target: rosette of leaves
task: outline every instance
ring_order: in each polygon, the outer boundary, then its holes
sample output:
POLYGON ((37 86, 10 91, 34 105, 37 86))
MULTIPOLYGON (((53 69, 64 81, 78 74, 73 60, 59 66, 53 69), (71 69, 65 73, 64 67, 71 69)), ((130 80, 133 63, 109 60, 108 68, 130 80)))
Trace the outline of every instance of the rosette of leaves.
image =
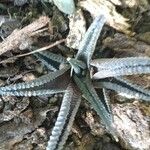
POLYGON ((47 146, 47 150, 51 150, 62 149, 66 141, 72 126, 75 116, 80 104, 82 96, 88 101, 100 117, 102 121, 105 125, 107 130, 117 139, 117 134, 113 125, 113 116, 111 112, 110 103, 109 105, 108 100, 107 89, 113 90, 120 93, 124 93, 124 95, 128 95, 142 100, 148 102, 150 101, 150 91, 143 88, 126 80, 124 80, 122 76, 131 75, 141 74, 145 74, 150 73, 150 58, 146 57, 115 58, 111 58, 99 59, 92 60, 92 56, 99 36, 103 26, 105 22, 105 17, 101 15, 101 16, 95 18, 95 19, 87 31, 80 45, 77 53, 75 58, 66 58, 60 55, 55 54, 50 52, 42 52, 35 54, 49 69, 53 71, 34 80, 33 81, 0 87, 0 95, 27 96, 31 96, 48 95, 56 93, 64 93, 64 95, 57 119, 55 125, 53 129, 47 146))

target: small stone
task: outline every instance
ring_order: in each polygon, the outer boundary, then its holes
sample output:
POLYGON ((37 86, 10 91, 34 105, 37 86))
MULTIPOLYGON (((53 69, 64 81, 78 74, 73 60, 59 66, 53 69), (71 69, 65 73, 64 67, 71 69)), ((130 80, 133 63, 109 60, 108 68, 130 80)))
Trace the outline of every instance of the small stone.
POLYGON ((35 77, 32 73, 28 73, 24 75, 22 79, 24 80, 22 81, 30 81, 35 79, 35 77))

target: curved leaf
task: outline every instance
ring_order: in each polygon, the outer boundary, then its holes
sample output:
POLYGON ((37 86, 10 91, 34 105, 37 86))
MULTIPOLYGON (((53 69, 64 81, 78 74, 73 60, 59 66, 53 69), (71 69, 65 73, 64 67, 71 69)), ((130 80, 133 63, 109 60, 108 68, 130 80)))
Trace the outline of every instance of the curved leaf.
POLYGON ((141 99, 145 101, 150 101, 150 91, 142 88, 142 87, 139 86, 130 82, 129 80, 121 78, 117 77, 119 78, 112 78, 108 79, 108 78, 96 81, 95 84, 96 87, 104 88, 108 89, 121 93, 121 95, 126 96, 127 98, 131 97, 129 98, 134 98, 141 99))
MULTIPOLYGON (((109 112, 108 112, 106 107, 104 105, 101 100, 98 96, 91 82, 90 81, 88 74, 87 77, 81 79, 74 75, 74 79, 76 83, 84 95, 85 97, 92 106, 97 113, 101 118, 103 122, 106 126, 106 127, 115 138, 117 139, 117 138, 114 127, 113 126, 113 122, 112 117, 109 112)), ((103 95, 102 97, 104 97, 103 95)))
POLYGON ((75 116, 81 101, 81 94, 78 90, 78 89, 74 84, 70 83, 63 98, 63 99, 60 110, 58 116, 57 120, 54 127, 52 131, 52 136, 51 134, 50 139, 48 143, 47 150, 55 150, 62 149, 66 141, 72 126, 74 119, 75 116))
POLYGON ((150 58, 144 57, 130 57, 128 58, 121 58, 103 59, 98 59, 91 61, 90 65, 95 67, 97 68, 97 72, 94 74, 92 78, 95 79, 100 79, 110 77, 122 76, 127 75, 132 75, 139 74, 150 73, 150 58))
POLYGON ((38 87, 45 84, 50 82, 62 75, 70 68, 68 67, 66 67, 62 69, 55 72, 52 72, 46 75, 44 75, 32 81, 20 83, 12 85, 1 87, 0 88, 0 93, 1 95, 1 91, 3 95, 4 92, 13 91, 27 89, 28 89, 32 90, 33 88, 38 87))

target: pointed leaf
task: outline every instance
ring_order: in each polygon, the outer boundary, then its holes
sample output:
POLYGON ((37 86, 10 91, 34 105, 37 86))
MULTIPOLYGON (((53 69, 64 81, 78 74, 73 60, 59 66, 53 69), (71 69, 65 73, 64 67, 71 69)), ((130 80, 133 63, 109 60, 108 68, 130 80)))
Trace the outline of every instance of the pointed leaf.
POLYGON ((83 93, 85 97, 92 106, 97 113, 101 118, 103 122, 106 126, 106 127, 115 138, 117 137, 115 132, 115 128, 114 130, 112 123, 113 125, 113 121, 112 118, 108 112, 104 105, 99 98, 91 82, 90 81, 88 76, 85 78, 83 78, 81 79, 74 75, 74 79, 76 83, 80 89, 83 93))
POLYGON ((4 92, 7 91, 7 92, 9 91, 18 90, 23 89, 21 90, 25 89, 29 89, 43 85, 52 81, 65 73, 69 68, 70 67, 66 67, 62 69, 55 72, 52 72, 46 75, 44 75, 32 81, 20 83, 12 85, 1 87, 0 86, 0 91, 4 92))
POLYGON ((127 98, 131 97, 129 98, 136 98, 141 99, 145 101, 150 101, 150 91, 142 88, 142 87, 139 86, 130 82, 129 80, 117 77, 118 78, 114 78, 98 80, 99 81, 95 82, 95 86, 102 88, 105 88, 116 91, 116 92, 123 93, 120 95, 126 96, 127 98))
POLYGON ((103 59, 98 59, 91 61, 90 65, 93 66, 95 66, 97 68, 97 72, 94 74, 92 78, 95 79, 100 79, 108 77, 122 76, 127 75, 132 75, 139 74, 150 73, 150 58, 144 57, 131 57, 127 58, 121 58, 103 59))
POLYGON ((63 56, 55 54, 51 52, 47 51, 43 51, 43 52, 36 53, 34 54, 47 68, 54 71, 58 70, 61 63, 66 63, 67 62, 65 58, 63 56))
POLYGON ((0 91, 0 95, 9 96, 24 96, 28 97, 35 96, 44 96, 53 94, 60 93, 64 92, 66 90, 58 90, 60 89, 52 90, 44 89, 46 90, 41 89, 43 90, 26 90, 12 91, 5 91, 7 92, 0 91))
POLYGON ((97 94, 104 105, 106 109, 110 115, 113 120, 113 118, 112 115, 113 117, 111 108, 110 103, 110 99, 109 95, 108 90, 103 88, 104 89, 99 89, 101 88, 97 89, 96 90, 97 94))
POLYGON ((70 78, 68 70, 67 72, 66 72, 60 76, 53 80, 46 83, 42 85, 28 88, 24 89, 12 90, 8 90, 4 91, 0 90, 0 95, 15 96, 29 96, 27 97, 34 96, 47 95, 59 93, 65 92, 66 89, 70 81, 70 78))
POLYGON ((54 127, 52 131, 52 136, 51 134, 50 139, 48 143, 47 150, 63 149, 62 148, 66 141, 72 126, 73 122, 75 116, 81 101, 81 93, 80 93, 75 85, 72 84, 74 83, 70 83, 63 98, 63 99, 60 110, 58 116, 57 120, 54 127))
POLYGON ((78 54, 77 52, 76 59, 84 61, 87 65, 89 68, 89 61, 90 61, 92 56, 95 49, 96 44, 101 31, 104 24, 106 20, 104 16, 102 15, 100 16, 95 18, 93 22, 87 31, 79 47, 78 54))

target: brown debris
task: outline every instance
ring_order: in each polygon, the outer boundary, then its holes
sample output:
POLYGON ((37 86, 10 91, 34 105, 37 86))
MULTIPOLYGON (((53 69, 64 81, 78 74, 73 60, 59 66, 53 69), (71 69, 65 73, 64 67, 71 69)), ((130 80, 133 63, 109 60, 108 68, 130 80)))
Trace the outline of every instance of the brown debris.
POLYGON ((8 66, 4 68, 1 68, 0 66, 0 77, 3 77, 8 78, 15 75, 19 72, 19 67, 15 66, 15 67, 10 66, 12 67, 8 66))
POLYGON ((4 101, 7 102, 5 105, 2 113, 0 113, 0 123, 7 121, 9 121, 13 119, 14 117, 18 117, 19 116, 21 112, 25 110, 29 104, 29 99, 27 98, 23 98, 23 99, 18 101, 18 99, 10 97, 5 97, 4 101))
POLYGON ((14 49, 18 48, 21 44, 28 40, 29 41, 30 41, 29 44, 31 44, 31 42, 29 39, 34 35, 34 36, 40 33, 38 32, 37 31, 46 26, 49 22, 50 21, 48 17, 44 16, 41 16, 40 18, 36 20, 32 23, 20 30, 17 30, 17 29, 13 31, 11 35, 7 37, 4 41, 0 43, 0 55, 4 53, 13 49, 14 49))
POLYGON ((128 19, 124 17, 116 11, 115 4, 114 6, 111 2, 104 0, 86 0, 82 1, 78 4, 86 10, 90 12, 93 18, 94 17, 95 17, 101 14, 104 14, 107 20, 107 24, 112 27, 119 31, 120 31, 127 34, 131 34, 131 33, 130 29, 129 31, 130 25, 126 22, 129 21, 128 19))
POLYGON ((47 137, 46 134, 46 130, 43 128, 40 128, 36 129, 31 135, 30 133, 26 135, 25 136, 25 137, 21 142, 16 144, 15 146, 14 144, 13 150, 17 150, 22 149, 28 150, 35 149, 33 145, 37 145, 36 147, 38 148, 36 149, 42 150, 45 150, 47 137))
MULTIPOLYGON (((149 130, 150 116, 145 116, 147 115, 143 114, 139 107, 136 103, 127 103, 123 104, 114 104, 113 107, 114 119, 114 123, 116 127, 122 146, 126 148, 127 149, 145 150, 149 150, 150 144, 150 132, 149 130)), ((141 103, 140 105, 142 105, 141 103)))
POLYGON ((123 52, 123 51, 127 54, 133 54, 133 56, 141 55, 142 56, 150 56, 150 45, 147 44, 141 41, 139 41, 135 38, 134 37, 130 37, 126 35, 118 33, 116 33, 113 38, 109 37, 104 40, 103 43, 104 47, 108 47, 118 52, 123 52))
MULTIPOLYGON (((1 133, 0 140, 0 149, 3 150, 11 150, 15 148, 13 147, 20 146, 20 144, 19 143, 23 141, 25 135, 29 133, 31 133, 36 130, 39 132, 40 132, 41 136, 43 136, 41 132, 40 127, 38 130, 38 126, 40 126, 45 119, 46 118, 46 114, 50 109, 47 107, 43 107, 45 108, 35 109, 33 110, 29 109, 26 111, 24 113, 24 120, 19 122, 17 123, 14 121, 5 122, 3 123, 5 124, 1 125, 0 132, 1 133), (26 122, 26 121, 30 121, 28 122, 26 122)), ((30 143, 30 147, 33 147, 32 143, 29 142, 31 141, 26 141, 25 146, 28 142, 30 143)), ((44 135, 44 136, 48 137, 45 135, 44 135)))
POLYGON ((113 4, 121 6, 122 5, 124 7, 135 8, 139 7, 142 12, 148 10, 150 7, 149 3, 148 5, 148 0, 108 0, 111 1, 113 4))

